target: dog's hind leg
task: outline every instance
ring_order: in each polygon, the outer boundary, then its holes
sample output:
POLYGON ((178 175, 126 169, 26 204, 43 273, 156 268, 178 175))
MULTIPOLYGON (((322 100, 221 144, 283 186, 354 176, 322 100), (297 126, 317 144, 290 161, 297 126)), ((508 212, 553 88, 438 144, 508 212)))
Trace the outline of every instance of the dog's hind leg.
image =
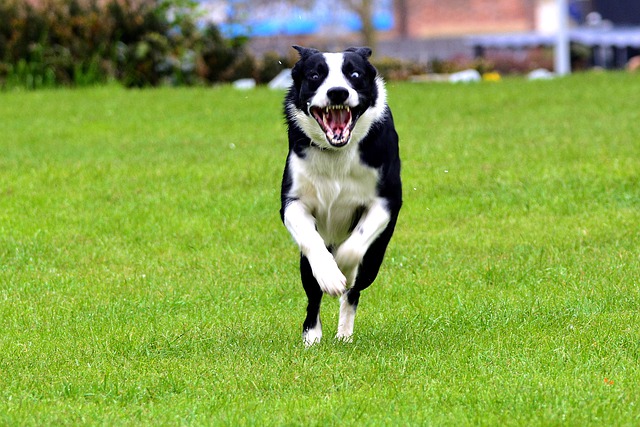
POLYGON ((393 230, 392 227, 385 230, 373 243, 369 248, 356 270, 356 277, 352 287, 341 297, 338 331, 336 335, 337 339, 347 342, 351 342, 354 328, 354 322, 361 291, 370 286, 376 278, 383 260, 385 252, 393 230))
POLYGON ((336 336, 337 339, 347 342, 351 342, 354 326, 356 311, 360 295, 360 291, 356 289, 352 288, 340 297, 340 310, 338 328, 336 336))
POLYGON ((320 317, 320 307, 323 293, 313 274, 312 270, 307 257, 303 255, 300 262, 301 279, 308 299, 307 312, 306 317, 303 323, 303 343, 308 347, 320 342, 322 335, 322 329, 320 317))

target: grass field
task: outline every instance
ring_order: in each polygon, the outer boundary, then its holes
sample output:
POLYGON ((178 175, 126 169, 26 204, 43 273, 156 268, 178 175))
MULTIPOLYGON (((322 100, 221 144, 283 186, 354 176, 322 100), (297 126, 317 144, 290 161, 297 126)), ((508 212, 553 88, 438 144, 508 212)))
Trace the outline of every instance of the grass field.
POLYGON ((554 425, 638 425, 640 421, 640 101, 640 77, 617 73, 579 75, 542 83, 517 80, 471 85, 389 83, 389 97, 401 139, 405 204, 383 268, 375 284, 362 295, 353 344, 333 342, 339 302, 326 297, 323 307, 324 342, 308 350, 301 343, 301 327, 306 301, 299 281, 297 249, 279 219, 279 182, 287 147, 280 111, 282 94, 262 89, 240 93, 228 87, 132 91, 116 88, 0 93, 0 425, 554 425))

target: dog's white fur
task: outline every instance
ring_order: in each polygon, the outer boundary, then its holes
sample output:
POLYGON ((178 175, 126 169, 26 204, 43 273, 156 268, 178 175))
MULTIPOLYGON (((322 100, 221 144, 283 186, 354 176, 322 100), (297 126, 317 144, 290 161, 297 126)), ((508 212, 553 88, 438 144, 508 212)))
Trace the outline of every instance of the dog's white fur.
POLYGON ((368 248, 388 224, 390 217, 384 206, 384 201, 376 196, 377 172, 373 169, 362 165, 357 157, 357 151, 355 157, 348 151, 318 151, 311 153, 304 160, 293 154, 289 160, 295 186, 290 191, 299 198, 287 206, 284 216, 284 224, 300 248, 301 253, 308 258, 315 278, 323 291, 334 296, 341 295, 354 281, 357 274, 357 268, 368 248), (356 205, 367 206, 366 210, 353 232, 349 233, 352 211, 347 208, 356 205), (309 160, 309 156, 319 156, 327 159, 309 160), (327 248, 331 246, 338 247, 332 255, 327 248), (318 167, 318 163, 326 163, 326 167, 318 167))

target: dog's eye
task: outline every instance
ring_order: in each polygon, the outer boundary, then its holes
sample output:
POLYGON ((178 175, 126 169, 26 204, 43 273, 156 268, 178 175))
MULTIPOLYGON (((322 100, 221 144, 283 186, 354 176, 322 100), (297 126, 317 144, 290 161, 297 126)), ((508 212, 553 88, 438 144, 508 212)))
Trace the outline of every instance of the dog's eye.
POLYGON ((313 73, 309 75, 309 79, 314 81, 319 79, 320 77, 318 73, 313 73))
POLYGON ((360 73, 356 71, 353 71, 350 76, 355 79, 355 78, 359 78, 360 77, 360 73))

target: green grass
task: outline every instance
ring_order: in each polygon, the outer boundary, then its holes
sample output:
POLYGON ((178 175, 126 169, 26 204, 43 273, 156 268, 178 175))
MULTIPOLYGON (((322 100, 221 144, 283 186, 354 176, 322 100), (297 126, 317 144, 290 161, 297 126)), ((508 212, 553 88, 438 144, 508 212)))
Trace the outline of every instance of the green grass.
POLYGON ((584 74, 542 83, 519 80, 473 85, 389 84, 389 97, 400 136, 406 203, 378 281, 363 294, 353 344, 334 343, 338 301, 326 297, 323 307, 324 341, 312 349, 303 348, 300 329, 306 303, 297 272, 297 249, 279 219, 279 184, 287 143, 280 113, 282 93, 262 89, 239 93, 228 87, 131 91, 115 88, 0 93, 0 425, 635 425, 640 424, 640 97, 640 78, 623 74, 584 74))

